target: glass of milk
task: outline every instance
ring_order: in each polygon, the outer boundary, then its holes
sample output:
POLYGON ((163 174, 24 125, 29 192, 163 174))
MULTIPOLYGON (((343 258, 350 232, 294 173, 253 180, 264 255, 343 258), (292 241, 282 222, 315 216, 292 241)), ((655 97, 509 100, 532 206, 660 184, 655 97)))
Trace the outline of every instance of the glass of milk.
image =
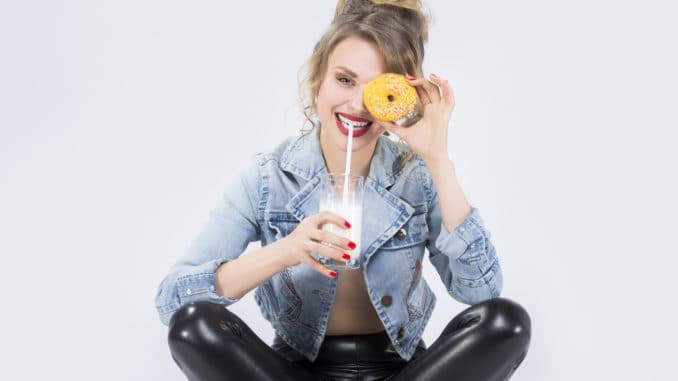
MULTIPOLYGON (((364 188, 363 177, 342 173, 327 173, 321 178, 320 189, 320 200, 319 211, 331 211, 341 216, 351 224, 351 228, 345 229, 332 224, 325 224, 321 229, 347 238, 356 244, 356 248, 352 250, 339 249, 351 255, 350 261, 339 261, 315 254, 314 256, 326 267, 337 270, 346 269, 359 269, 361 261, 361 233, 363 189, 364 188)), ((323 244, 333 247, 329 242, 323 244)))

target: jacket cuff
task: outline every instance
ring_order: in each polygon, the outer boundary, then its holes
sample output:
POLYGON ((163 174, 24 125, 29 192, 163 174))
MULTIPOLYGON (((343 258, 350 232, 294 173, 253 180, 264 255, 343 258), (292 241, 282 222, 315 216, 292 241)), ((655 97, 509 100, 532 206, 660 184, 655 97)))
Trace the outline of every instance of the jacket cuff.
POLYGON ((482 227, 484 223, 479 213, 477 208, 471 205, 472 214, 468 217, 451 232, 449 232, 441 220, 440 233, 435 243, 435 247, 442 253, 444 253, 449 257, 454 260, 458 259, 467 249, 469 245, 487 235, 489 239, 489 232, 485 232, 482 227))
POLYGON ((240 300, 242 298, 232 299, 216 294, 216 281, 214 273, 223 262, 221 259, 215 261, 210 261, 195 267, 191 267, 189 271, 178 270, 164 280, 159 288, 159 292, 156 298, 156 308, 159 313, 161 321, 166 325, 168 325, 172 316, 176 310, 187 303, 197 301, 208 301, 226 306, 228 306, 240 300))
POLYGON ((220 260, 208 262, 196 268, 189 274, 183 275, 177 278, 176 287, 180 301, 182 305, 195 301, 201 301, 205 300, 221 304, 228 305, 233 304, 242 298, 233 299, 216 294, 216 283, 215 270, 224 262, 220 260))

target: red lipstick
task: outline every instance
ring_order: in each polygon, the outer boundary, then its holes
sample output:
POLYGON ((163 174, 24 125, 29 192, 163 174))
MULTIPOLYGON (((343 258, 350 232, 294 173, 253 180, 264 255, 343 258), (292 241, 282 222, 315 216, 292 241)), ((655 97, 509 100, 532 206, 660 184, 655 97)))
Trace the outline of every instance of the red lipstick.
POLYGON ((335 121, 338 128, 343 135, 348 137, 349 131, 340 120, 339 115, 343 118, 364 126, 354 126, 353 131, 353 138, 357 138, 362 136, 367 133, 370 128, 373 122, 367 119, 366 119, 353 116, 348 114, 342 113, 336 113, 335 116, 335 121))

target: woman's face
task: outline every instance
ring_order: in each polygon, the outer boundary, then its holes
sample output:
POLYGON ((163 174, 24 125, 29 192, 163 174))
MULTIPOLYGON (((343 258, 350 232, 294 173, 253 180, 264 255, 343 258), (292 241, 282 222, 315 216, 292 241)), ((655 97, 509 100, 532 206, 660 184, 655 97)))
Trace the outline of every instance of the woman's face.
POLYGON ((385 72, 385 64, 380 52, 374 44, 357 37, 348 37, 338 44, 328 58, 327 70, 321 83, 317 96, 317 110, 321 125, 321 140, 329 145, 324 149, 331 149, 335 148, 345 152, 347 148, 348 130, 347 122, 353 121, 354 127, 352 147, 353 152, 364 150, 372 150, 379 136, 383 132, 384 128, 373 122, 374 118, 366 110, 363 103, 363 87, 370 81, 385 72))

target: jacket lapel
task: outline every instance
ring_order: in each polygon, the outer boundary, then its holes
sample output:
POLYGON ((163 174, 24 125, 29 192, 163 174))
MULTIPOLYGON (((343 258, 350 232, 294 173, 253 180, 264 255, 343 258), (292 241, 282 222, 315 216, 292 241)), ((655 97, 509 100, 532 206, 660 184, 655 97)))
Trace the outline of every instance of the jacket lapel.
POLYGON ((363 260, 365 265, 368 263, 372 255, 390 238, 404 225, 414 212, 414 208, 406 202, 391 193, 385 188, 370 178, 366 184, 363 202, 364 205, 369 205, 369 209, 375 211, 366 213, 364 208, 361 235, 363 260))

